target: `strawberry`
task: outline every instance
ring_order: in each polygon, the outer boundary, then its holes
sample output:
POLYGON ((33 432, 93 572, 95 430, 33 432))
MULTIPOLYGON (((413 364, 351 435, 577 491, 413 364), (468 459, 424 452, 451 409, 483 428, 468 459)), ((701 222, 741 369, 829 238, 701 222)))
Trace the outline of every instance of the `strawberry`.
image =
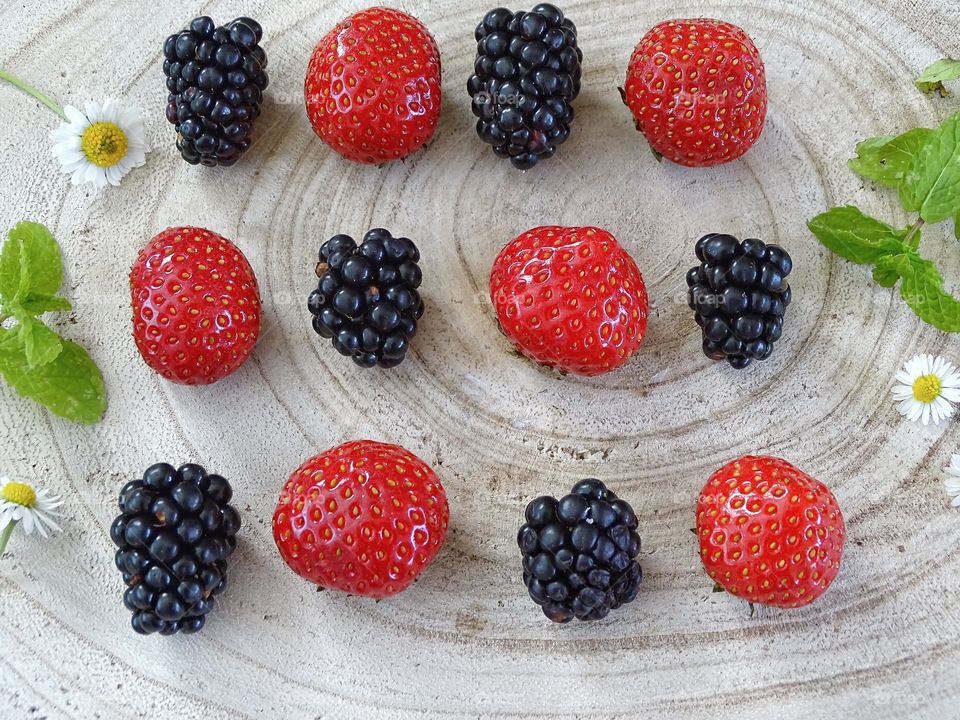
POLYGON ((704 487, 697 506, 697 528, 701 559, 708 574, 728 592, 751 602, 786 608, 801 607, 813 602, 826 591, 839 572, 845 536, 844 520, 837 501, 827 487, 784 460, 766 456, 745 456, 726 465, 711 476, 704 487))
POLYGON ((201 228, 181 227, 162 231, 141 251, 129 274, 133 312, 133 334, 138 350, 147 364, 168 380, 185 385, 211 384, 235 372, 251 353, 260 332, 261 306, 257 282, 250 264, 238 248, 222 236, 201 228))
POLYGON ((433 136, 439 120, 441 101, 441 61, 435 39, 416 18, 397 10, 377 7, 362 11, 343 20, 317 44, 309 63, 305 83, 306 110, 314 129, 321 139, 346 158, 359 162, 377 164, 406 157, 425 145, 433 136))
POLYGON ((598 228, 539 227, 522 234, 503 249, 494 262, 490 278, 490 294, 502 331, 526 357, 548 366, 585 376, 599 375, 621 366, 637 351, 645 334, 648 310, 647 292, 636 263, 609 232, 598 228))
POLYGON ((405 590, 431 561, 444 541, 450 517, 445 492, 434 471, 417 457, 399 446, 363 440, 345 443, 308 460, 292 474, 282 489, 273 519, 274 538, 283 560, 298 574, 322 587, 380 599, 405 590))
POLYGON ((684 166, 713 166, 738 158, 756 142, 763 128, 767 107, 767 96, 764 66, 756 47, 748 35, 736 25, 714 19, 669 20, 652 28, 636 47, 629 64, 623 97, 634 117, 638 130, 643 133, 657 154, 684 166))

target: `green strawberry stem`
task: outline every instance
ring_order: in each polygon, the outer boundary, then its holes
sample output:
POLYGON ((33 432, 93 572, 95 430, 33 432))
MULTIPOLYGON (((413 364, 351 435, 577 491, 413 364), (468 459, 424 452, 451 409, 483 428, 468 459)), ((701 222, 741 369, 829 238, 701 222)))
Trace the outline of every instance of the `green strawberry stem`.
POLYGON ((915 250, 919 248, 921 237, 920 231, 925 222, 922 218, 918 218, 916 222, 911 226, 904 242, 915 250))
POLYGON ((22 80, 3 70, 0 70, 0 79, 4 80, 40 102, 64 120, 68 120, 62 108, 55 102, 35 88, 22 80))
POLYGON ((14 527, 17 523, 17 521, 9 522, 0 535, 0 557, 2 557, 14 527))

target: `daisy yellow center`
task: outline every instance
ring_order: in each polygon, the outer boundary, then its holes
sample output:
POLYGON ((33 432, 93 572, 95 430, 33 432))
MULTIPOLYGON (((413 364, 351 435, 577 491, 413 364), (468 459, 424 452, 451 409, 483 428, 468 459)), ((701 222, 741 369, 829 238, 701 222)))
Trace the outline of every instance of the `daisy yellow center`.
POLYGON ((934 374, 929 374, 918 377, 913 384, 913 394, 915 399, 920 402, 926 404, 932 403, 940 394, 942 386, 940 378, 934 374))
POLYGON ((29 508, 33 507, 36 501, 36 495, 31 486, 25 483, 17 482, 9 482, 0 491, 0 496, 6 501, 29 508))
POLYGON ((81 148, 85 156, 92 164, 102 168, 114 166, 121 161, 128 151, 128 140, 122 129, 113 122, 98 122, 91 125, 84 131, 81 141, 81 148))

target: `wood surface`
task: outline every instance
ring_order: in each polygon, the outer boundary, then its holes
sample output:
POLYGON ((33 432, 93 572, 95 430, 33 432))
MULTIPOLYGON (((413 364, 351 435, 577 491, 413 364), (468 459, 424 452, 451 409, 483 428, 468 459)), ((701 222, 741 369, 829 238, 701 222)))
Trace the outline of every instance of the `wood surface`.
MULTIPOLYGON (((577 0, 563 6, 579 27, 586 67, 574 133, 555 159, 524 175, 494 157, 475 136, 465 86, 475 54, 473 27, 493 2, 407 0, 401 7, 422 19, 436 36, 443 56, 444 113, 429 149, 383 169, 348 164, 315 138, 301 105, 302 79, 311 47, 338 19, 364 6, 357 0, 210 2, 107 0, 3 0, 0 65, 68 104, 117 95, 143 109, 153 153, 115 190, 73 189, 48 154, 53 114, 12 88, 0 84, 0 228, 27 218, 47 223, 65 248, 66 292, 76 308, 58 329, 86 346, 103 370, 111 401, 105 420, 92 429, 70 424, 0 387, 0 473, 45 485, 66 496, 65 532, 49 542, 16 533, 0 566, 0 718, 638 718, 960 718, 960 518, 946 503, 941 470, 960 445, 956 422, 927 430, 901 420, 889 395, 895 369, 917 351, 960 356, 958 340, 922 325, 894 294, 822 249, 805 229, 805 221, 829 206, 852 202, 879 216, 904 221, 893 192, 861 183, 844 165, 858 139, 940 122, 960 101, 922 96, 911 87, 914 76, 934 59, 957 53, 960 12, 950 0, 793 1, 577 0), (450 498, 453 525, 442 553, 411 590, 383 603, 317 591, 282 565, 269 526, 280 485, 301 460, 341 442, 363 436, 403 444, 438 470, 450 498), (549 223, 602 226, 613 232, 636 258, 653 298, 649 335, 634 361, 597 379, 564 378, 515 357, 496 327, 485 289, 491 261, 501 246, 527 228, 549 223), (830 592, 807 610, 756 609, 710 588, 691 533, 696 495, 710 472, 747 451, 780 454, 830 485, 846 514, 849 536, 843 568, 830 592), (198 636, 140 638, 131 631, 108 533, 120 486, 155 461, 196 461, 232 480, 244 527, 229 572, 231 586, 198 636), (771 106, 764 135, 742 161, 702 171, 655 163, 616 92, 633 46, 655 21, 702 14, 737 22, 754 38, 766 63, 771 106), (199 224, 236 240, 257 271, 265 305, 265 330, 251 360, 232 377, 206 389, 166 384, 140 361, 131 338, 127 271, 139 248, 157 231, 176 224, 199 224), (515 536, 526 501, 590 476, 601 477, 632 503, 639 516, 645 577, 638 601, 597 623, 554 627, 532 605, 522 585, 515 536), (181 162, 164 111, 161 41, 201 12, 223 22, 245 13, 263 22, 272 83, 258 142, 238 167, 210 172, 181 162), (427 313, 407 362, 396 370, 361 372, 313 334, 305 306, 320 242, 338 232, 361 234, 376 225, 413 237, 423 251, 427 313), (786 246, 796 263, 785 335, 772 359, 741 373, 707 361, 683 295, 695 239, 711 230, 758 237, 786 246)), ((924 248, 959 290, 960 252, 946 225, 925 231, 924 248)))

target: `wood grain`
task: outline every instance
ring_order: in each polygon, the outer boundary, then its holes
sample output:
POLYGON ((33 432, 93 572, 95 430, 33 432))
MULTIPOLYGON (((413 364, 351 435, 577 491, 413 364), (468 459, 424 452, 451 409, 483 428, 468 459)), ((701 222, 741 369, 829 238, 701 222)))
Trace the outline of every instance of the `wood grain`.
MULTIPOLYGON (((901 421, 888 394, 897 365, 917 351, 960 355, 957 341, 921 325, 893 293, 871 285, 865 272, 831 258, 806 231, 804 221, 830 205, 855 202, 871 213, 903 220, 892 193, 861 184, 843 165, 857 139, 942 120, 958 103, 915 93, 910 80, 929 62, 955 52, 960 10, 948 0, 795 1, 575 0, 564 7, 578 25, 587 63, 574 134, 555 159, 522 176, 476 140, 464 87, 474 55, 473 28, 488 6, 463 0, 411 0, 403 4, 433 31, 443 52, 445 105, 439 132, 426 152, 382 169, 350 165, 332 153, 312 134, 299 98, 311 46, 359 1, 153 3, 94 0, 4 1, 0 65, 67 103, 118 95, 146 110, 153 153, 119 188, 100 194, 71 187, 47 155, 51 113, 2 85, 0 227, 28 217, 49 224, 66 249, 67 291, 77 310, 59 329, 87 346, 105 373, 111 403, 105 421, 91 429, 70 425, 0 388, 0 473, 42 483, 67 497, 65 532, 49 543, 17 536, 0 566, 0 717, 502 718, 779 717, 960 718, 956 668, 960 659, 960 523, 943 496, 940 470, 960 445, 956 423, 927 430, 901 421), (381 603, 316 591, 286 569, 273 546, 269 522, 280 485, 305 457, 358 436, 402 443, 437 469, 452 503, 452 531, 437 561, 408 593, 381 603), (514 357, 497 330, 484 290, 494 253, 522 230, 544 223, 597 224, 613 232, 637 259, 654 300, 650 333, 637 358, 616 373, 594 379, 561 378, 514 357), (696 495, 712 469, 746 451, 782 455, 830 485, 846 513, 850 539, 840 577, 823 600, 801 611, 756 610, 710 589, 690 532, 696 495), (231 478, 244 524, 224 600, 200 636, 142 639, 130 630, 108 532, 119 487, 154 461, 190 459, 231 478), (654 162, 616 93, 633 46, 647 28, 668 16, 721 16, 745 27, 763 52, 770 86, 770 114, 762 140, 741 162, 698 172, 654 162), (126 272, 137 251, 155 232, 174 224, 200 224, 230 237, 248 254, 262 284, 266 325, 254 357, 234 376, 211 388, 179 388, 162 381, 138 359, 130 334, 126 272), (639 600, 596 625, 549 625, 524 594, 514 537, 525 501, 588 476, 602 477, 640 514, 645 578, 639 600), (222 20, 249 13, 266 27, 272 84, 259 142, 240 166, 225 172, 191 168, 178 159, 162 112, 161 40, 200 11, 222 20), (360 233, 378 224, 411 236, 423 249, 428 311, 408 362, 394 371, 360 372, 312 335, 305 308, 317 246, 336 232, 360 233), (771 360, 739 374, 706 361, 682 293, 696 237, 719 230, 780 242, 795 257, 794 296, 784 340, 771 360)), ((946 275, 960 278, 960 253, 945 227, 926 232, 925 252, 939 256, 946 275)))

